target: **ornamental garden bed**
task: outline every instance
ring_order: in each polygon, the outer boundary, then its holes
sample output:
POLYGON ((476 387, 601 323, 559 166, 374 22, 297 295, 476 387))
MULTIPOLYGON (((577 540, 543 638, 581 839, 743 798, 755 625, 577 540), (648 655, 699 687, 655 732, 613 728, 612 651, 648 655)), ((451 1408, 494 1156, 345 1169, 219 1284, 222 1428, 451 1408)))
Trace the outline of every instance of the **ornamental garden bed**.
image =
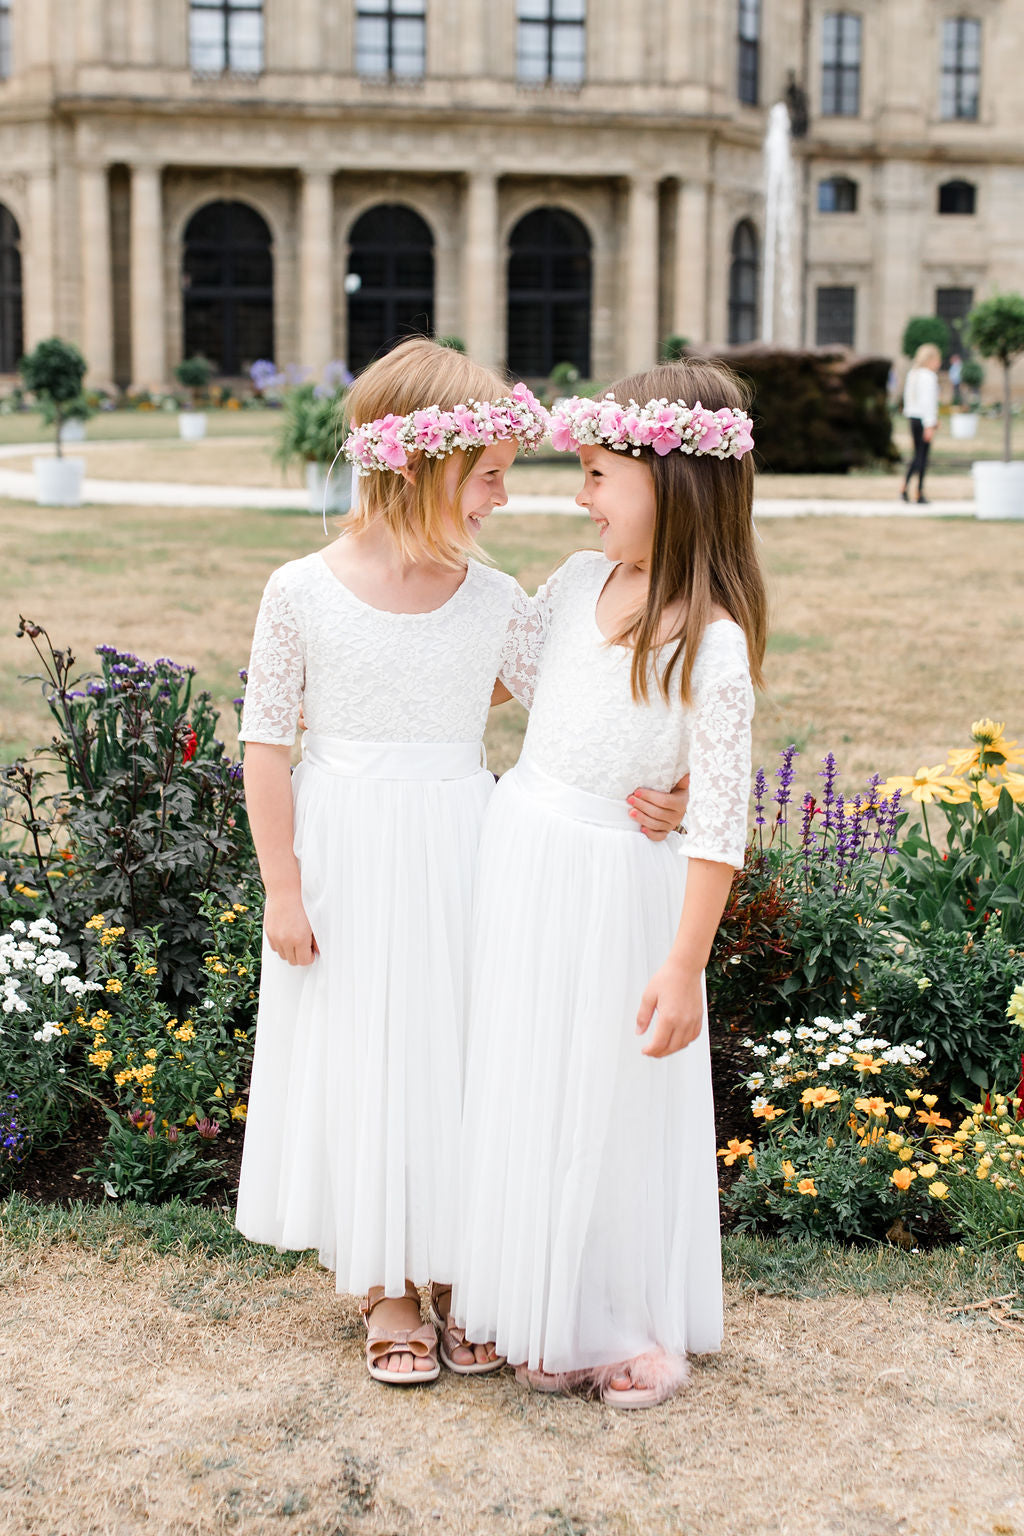
MULTIPOLYGON (((930 1243, 950 1233, 962 1242, 1024 1250, 1024 752, 1000 722, 982 719, 941 765, 843 793, 836 759, 825 754, 815 791, 796 792, 798 752, 786 747, 774 770, 756 775, 752 834, 744 869, 736 878, 708 970, 726 1219, 741 1231, 798 1233, 838 1241, 930 1243)), ((47 1198, 232 1200, 258 997, 261 897, 241 794, 240 769, 216 734, 219 715, 189 668, 103 646, 86 674, 40 625, 22 620, 55 729, 51 746, 2 770, 5 841, 0 858, 0 984, 4 1183, 47 1198)))

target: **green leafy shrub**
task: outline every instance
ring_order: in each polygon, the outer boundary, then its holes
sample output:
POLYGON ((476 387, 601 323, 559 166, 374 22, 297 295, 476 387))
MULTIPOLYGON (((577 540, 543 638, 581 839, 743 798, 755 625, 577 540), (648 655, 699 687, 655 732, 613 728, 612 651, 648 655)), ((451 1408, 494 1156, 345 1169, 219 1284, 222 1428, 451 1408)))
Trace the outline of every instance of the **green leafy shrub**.
POLYGON ((54 337, 40 342, 31 353, 22 358, 19 367, 25 389, 34 395, 42 408, 47 423, 55 425, 56 455, 61 456, 60 429, 71 407, 76 415, 81 411, 82 386, 87 367, 84 357, 75 345, 54 337))
POLYGON ((798 808, 791 799, 797 749, 791 746, 782 753, 771 802, 764 768, 755 775, 755 828, 742 871, 735 877, 724 917, 715 939, 706 974, 711 1013, 760 1035, 786 1024, 789 1018, 841 1013, 851 1001, 856 1002, 868 984, 876 955, 885 953, 884 923, 880 916, 884 898, 884 879, 894 840, 900 797, 879 795, 880 778, 873 776, 864 793, 849 797, 836 790, 838 770, 831 752, 823 759, 821 797, 806 794, 798 808))
POLYGON ((907 804, 920 806, 921 823, 908 825, 896 849, 887 901, 891 920, 910 934, 919 934, 923 923, 963 934, 977 933, 997 919, 1004 935, 1012 943, 1024 943, 1024 775, 1011 771, 1024 760, 1016 742, 1005 739, 1005 724, 982 718, 971 726, 972 746, 949 752, 947 763, 919 769, 917 775, 890 777, 882 791, 907 795, 907 804), (928 808, 931 804, 942 829, 933 835, 928 808))
POLYGON ((175 367, 174 371, 176 380, 187 390, 191 407, 195 409, 200 395, 208 389, 213 375, 213 364, 202 355, 195 355, 181 360, 175 367))
POLYGON ((930 926, 926 920, 920 933, 894 940, 891 961, 877 966, 869 996, 881 1029, 898 1041, 920 1040, 930 1061, 932 1080, 953 1098, 971 1099, 980 1091, 1010 1090, 1018 1078, 1021 1044, 1018 1032, 1007 1021, 1006 1000, 1017 982, 1024 981, 1024 951, 1008 944, 997 923, 976 935, 930 926))
POLYGON ((672 333, 663 338, 660 348, 660 361, 665 362, 671 362, 683 359, 687 354, 690 348, 690 342, 688 338, 678 333, 672 333))
POLYGON ((20 632, 30 638, 44 669, 37 680, 58 729, 50 747, 0 770, 0 811, 21 840, 19 849, 0 857, 0 870, 6 877, 0 911, 11 917, 23 913, 26 901, 50 910, 64 935, 80 935, 88 918, 99 909, 131 939, 143 930, 160 929, 159 974, 161 991, 184 1011, 199 991, 213 935, 202 901, 207 893, 235 902, 256 866, 243 800, 240 764, 231 761, 215 734, 218 715, 207 692, 193 692, 193 670, 162 659, 150 665, 111 646, 99 646, 100 675, 75 676, 72 652, 55 648, 42 627, 23 620, 20 632), (60 773, 65 787, 51 787, 60 773))
POLYGON ((984 356, 995 357, 1002 366, 1003 374, 1004 461, 1011 461, 1012 394, 1011 371, 1014 361, 1024 353, 1024 295, 1017 293, 996 294, 976 305, 968 315, 965 329, 968 341, 984 356))
POLYGON ((920 346, 928 344, 936 346, 944 358, 948 355, 951 343, 951 337, 948 325, 941 317, 933 315, 912 317, 905 326, 901 342, 901 349, 904 356, 912 359, 920 346))
POLYGON ((273 458, 283 469, 294 463, 308 463, 331 464, 344 437, 343 388, 332 394, 313 383, 307 382, 288 390, 285 396, 282 417, 273 458))
POLYGON ((755 449, 759 465, 777 473, 844 473, 853 468, 894 461, 898 457, 892 441, 892 423, 887 390, 890 363, 887 358, 857 356, 842 348, 793 349, 759 343, 724 350, 719 356, 752 385, 755 449))

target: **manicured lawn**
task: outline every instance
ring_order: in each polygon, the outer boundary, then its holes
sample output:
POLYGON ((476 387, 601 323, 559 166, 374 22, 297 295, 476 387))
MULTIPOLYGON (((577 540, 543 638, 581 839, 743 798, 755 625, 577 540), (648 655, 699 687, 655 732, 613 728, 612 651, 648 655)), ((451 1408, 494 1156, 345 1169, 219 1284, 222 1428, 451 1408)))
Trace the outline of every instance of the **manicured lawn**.
MULTIPOLYGON (((818 756, 835 751, 851 784, 873 770, 895 774, 940 761, 981 714, 1007 721, 1010 736, 1024 733, 1024 671, 1019 664, 1024 633, 1024 529, 1020 525, 834 518, 766 521, 761 532, 774 607, 766 693, 759 702, 754 755, 765 762, 791 740, 806 754, 802 782, 812 782, 818 756)), ((319 523, 307 513, 113 508, 47 509, 0 502, 0 755, 7 759, 49 737, 49 722, 37 689, 16 681, 34 662, 27 641, 13 638, 19 612, 47 626, 57 644, 70 645, 86 667, 96 644, 112 641, 148 657, 167 655, 197 665, 201 680, 225 706, 224 737, 231 740, 238 668, 246 664, 252 625, 263 582, 277 564, 323 546, 319 523)), ((596 544, 590 521, 569 517, 500 515, 487 525, 486 544, 498 562, 532 590, 569 550, 596 544)), ((491 765, 504 770, 517 753, 524 718, 516 705, 495 711, 488 737, 491 765)))

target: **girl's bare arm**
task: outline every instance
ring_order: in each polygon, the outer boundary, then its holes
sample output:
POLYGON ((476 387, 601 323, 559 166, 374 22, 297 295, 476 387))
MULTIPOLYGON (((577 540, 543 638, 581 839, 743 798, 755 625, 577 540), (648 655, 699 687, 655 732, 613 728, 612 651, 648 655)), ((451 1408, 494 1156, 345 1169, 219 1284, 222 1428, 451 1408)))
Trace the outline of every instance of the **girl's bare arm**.
POLYGON ((703 994, 701 980, 728 897, 734 871, 730 864, 694 859, 689 861, 684 904, 675 940, 666 961, 647 984, 637 1016, 636 1033, 645 1035, 656 1012, 656 1024, 642 1052, 651 1057, 665 1057, 685 1047, 699 1036, 703 1020, 703 994))
POLYGON ((245 748, 244 775, 247 811, 266 895, 264 930, 271 948, 291 965, 309 965, 317 954, 317 944, 302 903, 299 865, 293 850, 294 827, 290 761, 291 753, 288 748, 251 741, 245 748))

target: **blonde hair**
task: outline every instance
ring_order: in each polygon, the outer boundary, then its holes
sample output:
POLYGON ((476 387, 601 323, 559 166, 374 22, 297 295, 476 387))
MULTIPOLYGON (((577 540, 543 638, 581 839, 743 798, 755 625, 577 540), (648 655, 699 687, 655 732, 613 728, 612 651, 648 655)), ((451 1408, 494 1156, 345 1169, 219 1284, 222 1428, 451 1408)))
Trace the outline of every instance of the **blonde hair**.
MULTIPOLYGON (((373 470, 359 478, 357 503, 345 519, 345 527, 358 533, 381 521, 404 558, 434 562, 452 568, 463 568, 470 556, 480 559, 483 554, 463 521, 460 494, 484 448, 464 450, 453 506, 447 500, 444 484, 448 459, 417 455, 410 462, 411 480, 392 470, 373 470)), ((509 393, 508 383, 495 371, 478 365, 462 354, 422 336, 405 341, 366 368, 347 393, 344 412, 354 427, 391 414, 404 416, 432 405, 448 410, 462 403, 496 400, 509 393)))
MULTIPOLYGON (((661 457, 648 447, 638 453, 653 475, 655 496, 655 521, 647 598, 642 608, 611 642, 632 645, 631 689, 636 702, 649 702, 649 674, 654 670, 659 694, 668 702, 673 674, 678 666, 678 689, 684 704, 692 703, 692 670, 713 606, 721 606, 745 633, 752 679, 757 686, 764 687, 762 665, 767 641, 768 601, 753 528, 753 454, 722 460, 672 451, 661 457), (659 665, 661 627, 666 608, 681 602, 684 617, 668 643, 676 645, 664 667, 659 665)), ((621 405, 655 399, 680 400, 712 410, 749 407, 749 393, 730 369, 720 363, 686 358, 619 381, 610 391, 621 405)))
POLYGON ((912 360, 912 367, 917 368, 932 365, 941 365, 942 355, 938 346, 931 342, 924 342, 917 349, 912 360))

